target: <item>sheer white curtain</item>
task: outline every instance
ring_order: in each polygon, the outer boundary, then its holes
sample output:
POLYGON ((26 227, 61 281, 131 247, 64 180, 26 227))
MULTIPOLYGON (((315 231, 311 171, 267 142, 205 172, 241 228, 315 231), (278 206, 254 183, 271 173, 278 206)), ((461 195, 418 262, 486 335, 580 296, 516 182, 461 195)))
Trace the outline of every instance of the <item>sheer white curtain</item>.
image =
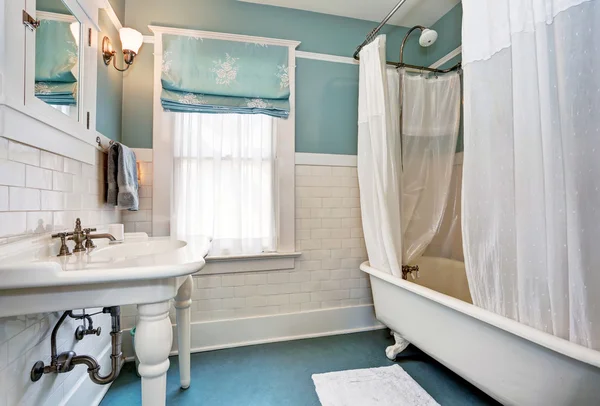
POLYGON ((460 101, 461 87, 459 74, 455 72, 438 77, 413 74, 401 71, 403 102, 402 106, 403 192, 402 202, 404 247, 404 264, 411 264, 421 256, 438 232, 448 201, 452 176, 460 119, 460 101))
POLYGON ((408 264, 420 257, 438 230, 446 206, 452 172, 460 118, 460 77, 456 74, 435 78, 427 78, 386 68, 385 59, 386 37, 382 35, 362 50, 360 67, 359 100, 358 170, 364 235, 370 262, 375 268, 387 271, 396 276, 402 276, 402 264, 408 264), (399 96, 401 78, 403 82, 403 137, 402 146, 399 128, 400 113, 399 96))
POLYGON ((600 49, 600 8, 598 0, 463 0, 463 56, 465 64, 465 144, 463 194, 463 226, 465 257, 471 293, 475 304, 539 329, 594 349, 600 349, 600 163, 600 49))
POLYGON ((398 125, 399 106, 397 97, 390 97, 385 63, 386 37, 380 36, 362 50, 360 56, 358 139, 358 174, 360 189, 360 200, 364 235, 370 263, 374 268, 402 277, 401 179, 400 156, 401 152, 398 125))
POLYGON ((229 255, 252 254, 276 250, 275 201, 274 171, 275 165, 275 119, 264 115, 173 113, 173 148, 174 154, 171 235, 208 235, 213 237, 211 255, 229 255))

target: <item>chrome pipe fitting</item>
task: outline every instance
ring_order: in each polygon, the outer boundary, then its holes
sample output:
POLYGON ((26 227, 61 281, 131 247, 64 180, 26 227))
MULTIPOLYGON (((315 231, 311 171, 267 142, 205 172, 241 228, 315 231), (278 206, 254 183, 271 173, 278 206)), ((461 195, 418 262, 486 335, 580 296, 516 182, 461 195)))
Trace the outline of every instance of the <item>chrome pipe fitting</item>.
MULTIPOLYGON (((58 330, 68 315, 69 316, 77 319, 90 317, 88 315, 76 316, 70 311, 64 312, 55 326, 52 332, 51 339, 51 361, 50 365, 44 365, 44 361, 37 361, 31 370, 30 377, 33 382, 38 381, 44 374, 53 373, 64 373, 72 371, 76 365, 84 365, 88 367, 87 371, 92 382, 102 385, 108 384, 112 382, 118 377, 124 362, 122 351, 122 333, 120 327, 120 306, 105 307, 102 312, 110 314, 111 318, 111 371, 106 376, 100 375, 100 366, 94 357, 86 355, 77 355, 72 351, 67 351, 57 355, 56 337, 58 330)), ((85 333, 82 337, 88 334, 93 334, 100 335, 101 329, 95 329, 90 325, 89 333, 85 333)))

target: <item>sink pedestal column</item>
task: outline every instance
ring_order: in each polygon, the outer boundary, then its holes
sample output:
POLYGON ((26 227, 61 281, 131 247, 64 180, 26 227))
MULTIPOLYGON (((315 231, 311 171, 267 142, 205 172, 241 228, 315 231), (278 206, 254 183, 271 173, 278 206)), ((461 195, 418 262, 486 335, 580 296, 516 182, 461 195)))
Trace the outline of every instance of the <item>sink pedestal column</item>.
POLYGON ((188 389, 190 385, 190 374, 191 366, 190 361, 191 333, 190 329, 191 319, 190 307, 192 303, 193 279, 189 274, 179 289, 175 300, 176 316, 178 343, 178 352, 180 379, 180 384, 182 389, 188 389))
POLYGON ((138 320, 136 328, 135 350, 140 362, 138 371, 142 379, 142 406, 164 406, 166 402, 167 371, 169 367, 169 355, 172 344, 172 329, 169 317, 170 301, 159 302, 159 303, 138 305, 138 320))

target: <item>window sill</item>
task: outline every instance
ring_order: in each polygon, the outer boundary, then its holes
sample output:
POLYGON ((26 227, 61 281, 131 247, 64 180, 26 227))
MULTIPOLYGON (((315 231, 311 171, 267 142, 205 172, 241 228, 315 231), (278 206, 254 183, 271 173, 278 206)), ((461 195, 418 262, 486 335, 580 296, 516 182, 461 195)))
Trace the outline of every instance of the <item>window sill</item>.
POLYGON ((206 266, 196 275, 209 275, 222 274, 255 272, 293 269, 295 265, 295 259, 301 255, 301 252, 282 253, 278 252, 253 255, 223 256, 210 256, 206 258, 206 266))

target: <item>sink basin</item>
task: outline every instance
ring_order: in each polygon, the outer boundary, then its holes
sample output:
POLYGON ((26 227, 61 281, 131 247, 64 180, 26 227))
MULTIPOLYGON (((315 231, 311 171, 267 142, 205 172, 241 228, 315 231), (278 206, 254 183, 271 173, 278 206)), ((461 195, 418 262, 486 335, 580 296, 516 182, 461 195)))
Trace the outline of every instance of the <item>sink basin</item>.
POLYGON ((93 258, 105 258, 109 259, 124 258, 132 258, 150 255, 159 255, 185 247, 188 244, 184 241, 178 240, 156 240, 152 241, 148 241, 134 242, 122 244, 113 244, 95 250, 88 255, 93 258))
MULTIPOLYGON (((193 283, 192 274, 197 272, 206 264, 204 259, 210 246, 210 238, 195 236, 181 240, 167 237, 150 239, 144 232, 134 235, 126 234, 124 242, 119 244, 109 244, 107 240, 96 240, 97 248, 90 252, 57 257, 60 243, 45 236, 14 242, 0 246, 0 317, 4 317, 87 308, 96 308, 136 304, 138 308, 135 345, 136 353, 141 362, 139 371, 142 378, 142 405, 165 405, 166 375, 169 365, 168 357, 172 347, 173 334, 169 311, 173 298, 175 303, 179 354, 180 379, 182 388, 190 387, 191 310, 193 283)), ((69 242, 69 249, 73 249, 73 242, 69 242)))
POLYGON ((89 253, 78 253, 63 257, 57 257, 59 242, 46 237, 38 240, 29 240, 0 247, 0 290, 60 286, 127 281, 127 280, 156 279, 183 276, 199 271, 204 265, 204 258, 208 251, 210 242, 208 238, 200 236, 191 237, 185 241, 167 237, 149 237, 144 233, 126 236, 125 242, 118 244, 109 244, 107 240, 96 240, 97 248, 89 253))

